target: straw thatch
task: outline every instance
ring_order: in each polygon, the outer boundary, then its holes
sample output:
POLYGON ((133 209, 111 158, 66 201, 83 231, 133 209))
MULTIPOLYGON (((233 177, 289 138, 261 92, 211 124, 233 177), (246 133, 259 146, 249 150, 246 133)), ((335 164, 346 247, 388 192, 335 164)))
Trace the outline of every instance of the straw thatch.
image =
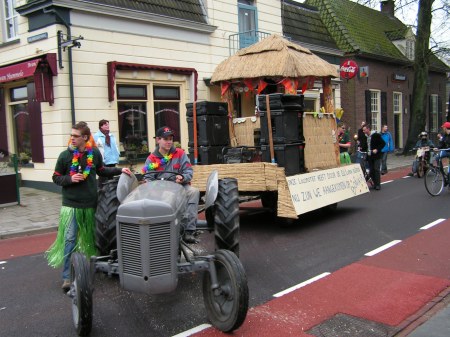
POLYGON ((277 35, 272 35, 257 43, 241 50, 218 65, 211 78, 211 82, 215 82, 264 77, 281 77, 298 78, 311 76, 318 77, 337 77, 338 75, 336 67, 315 55, 309 50, 297 44, 290 42, 282 37, 277 35))

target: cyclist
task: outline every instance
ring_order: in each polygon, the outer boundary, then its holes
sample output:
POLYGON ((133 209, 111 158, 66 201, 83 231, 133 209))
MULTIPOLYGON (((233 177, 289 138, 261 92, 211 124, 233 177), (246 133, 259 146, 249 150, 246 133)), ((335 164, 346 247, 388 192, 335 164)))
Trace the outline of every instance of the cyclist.
MULTIPOLYGON (((415 148, 429 147, 430 149, 435 148, 435 147, 434 143, 430 140, 428 138, 428 133, 424 131, 419 134, 419 139, 416 143, 415 148)), ((418 163, 416 159, 413 161, 412 168, 412 172, 407 175, 412 176, 417 172, 417 165, 418 163)), ((431 163, 432 159, 430 155, 429 161, 431 165, 431 163)))
MULTIPOLYGON (((450 122, 445 122, 442 126, 442 127, 444 131, 442 138, 439 143, 438 149, 450 149, 450 122)), ((440 158, 450 157, 450 150, 440 150, 435 157, 436 161, 440 158)), ((450 164, 449 166, 449 179, 450 177, 450 164)))

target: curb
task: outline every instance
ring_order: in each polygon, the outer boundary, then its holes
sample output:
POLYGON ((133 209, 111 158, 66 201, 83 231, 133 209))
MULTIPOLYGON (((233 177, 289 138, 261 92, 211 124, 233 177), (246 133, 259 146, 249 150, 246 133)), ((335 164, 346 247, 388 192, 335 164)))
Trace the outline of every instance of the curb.
POLYGON ((29 236, 48 233, 55 232, 58 230, 58 226, 54 225, 55 226, 44 227, 35 229, 31 229, 14 232, 10 232, 2 234, 0 234, 0 240, 7 239, 17 238, 20 237, 29 236))
POLYGON ((444 308, 450 304, 450 287, 443 291, 414 314, 409 317, 402 323, 396 327, 398 332, 393 335, 395 337, 405 337, 407 336, 420 326, 428 321, 431 317, 444 308))

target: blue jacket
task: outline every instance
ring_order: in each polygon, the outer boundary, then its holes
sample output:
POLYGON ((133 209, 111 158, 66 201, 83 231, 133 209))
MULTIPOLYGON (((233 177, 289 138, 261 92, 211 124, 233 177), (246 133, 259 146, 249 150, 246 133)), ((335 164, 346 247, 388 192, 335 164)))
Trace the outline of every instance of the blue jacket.
POLYGON ((119 164, 119 159, 120 153, 114 135, 110 132, 110 145, 112 146, 107 146, 106 142, 106 138, 104 134, 99 130, 93 136, 98 148, 102 154, 103 160, 105 165, 115 164, 119 164))
POLYGON ((381 152, 385 153, 386 152, 393 152, 394 150, 394 142, 390 132, 387 132, 383 133, 382 131, 381 135, 383 140, 384 140, 385 144, 381 152))

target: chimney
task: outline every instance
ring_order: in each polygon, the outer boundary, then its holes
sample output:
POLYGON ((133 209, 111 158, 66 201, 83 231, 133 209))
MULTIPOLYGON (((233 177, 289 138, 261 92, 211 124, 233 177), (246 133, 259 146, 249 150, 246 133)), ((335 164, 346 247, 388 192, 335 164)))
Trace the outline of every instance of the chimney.
POLYGON ((394 11, 395 7, 394 0, 384 0, 386 1, 381 1, 381 12, 391 17, 394 17, 394 11))

